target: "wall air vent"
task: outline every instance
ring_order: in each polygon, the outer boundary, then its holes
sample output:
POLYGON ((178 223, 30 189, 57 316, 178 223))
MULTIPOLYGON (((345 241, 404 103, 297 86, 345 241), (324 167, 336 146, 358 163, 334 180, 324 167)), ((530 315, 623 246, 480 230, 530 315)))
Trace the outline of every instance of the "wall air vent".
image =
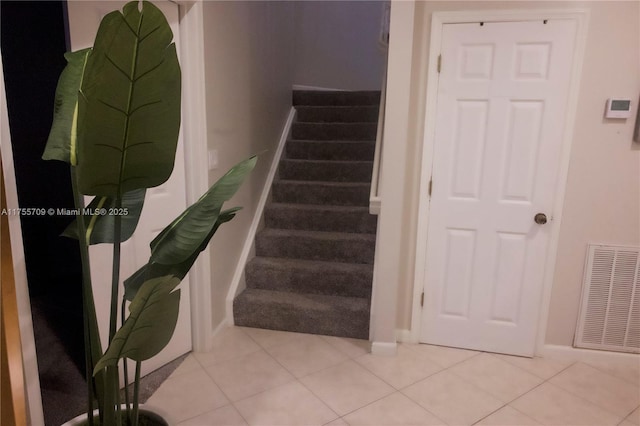
POLYGON ((581 305, 574 345, 581 348, 586 348, 625 352, 640 353, 640 247, 630 247, 595 244, 589 244, 588 249, 581 305))

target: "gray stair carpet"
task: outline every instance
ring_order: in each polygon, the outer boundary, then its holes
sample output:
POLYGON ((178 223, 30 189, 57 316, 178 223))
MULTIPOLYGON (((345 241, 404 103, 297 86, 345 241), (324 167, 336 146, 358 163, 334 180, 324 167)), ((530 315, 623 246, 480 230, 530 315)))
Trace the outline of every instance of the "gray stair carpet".
POLYGON ((265 227, 255 237, 256 256, 245 267, 246 289, 234 299, 234 319, 236 325, 261 328, 367 339, 369 335, 370 304, 377 218, 369 214, 368 207, 380 95, 374 91, 349 92, 315 91, 293 91, 293 101, 297 114, 271 192, 271 202, 265 207, 264 219, 265 227))

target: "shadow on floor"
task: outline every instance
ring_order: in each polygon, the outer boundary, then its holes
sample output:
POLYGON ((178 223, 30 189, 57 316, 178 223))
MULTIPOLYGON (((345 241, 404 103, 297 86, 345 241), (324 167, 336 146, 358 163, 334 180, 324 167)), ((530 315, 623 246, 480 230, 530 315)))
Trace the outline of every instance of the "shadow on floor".
MULTIPOLYGON (((86 383, 83 372, 84 362, 71 355, 66 348, 80 345, 80 350, 73 353, 82 354, 82 338, 81 319, 74 321, 71 316, 47 306, 45 303, 32 300, 32 313, 45 424, 47 426, 57 426, 85 412, 87 404, 86 391, 86 383), (56 316, 56 325, 55 330, 50 319, 52 315, 56 316), (80 322, 80 330, 75 330, 74 322, 80 322)), ((140 394, 140 399, 143 404, 160 386, 169 375, 180 365, 187 355, 186 354, 141 379, 140 394)))

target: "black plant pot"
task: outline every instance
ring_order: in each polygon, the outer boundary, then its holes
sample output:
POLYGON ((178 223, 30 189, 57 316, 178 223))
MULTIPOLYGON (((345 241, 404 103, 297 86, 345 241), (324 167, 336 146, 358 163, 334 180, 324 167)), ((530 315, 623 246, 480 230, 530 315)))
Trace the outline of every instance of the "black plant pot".
MULTIPOLYGON (((139 410, 139 419, 138 426, 172 426, 175 424, 168 418, 170 417, 160 410, 147 405, 141 404, 139 410)), ((62 426, 88 426, 87 414, 85 412, 63 424, 62 426)), ((93 412, 96 420, 98 416, 98 409, 93 412)), ((121 410, 124 414, 124 405, 121 410)), ((126 423, 122 424, 126 426, 126 423)))

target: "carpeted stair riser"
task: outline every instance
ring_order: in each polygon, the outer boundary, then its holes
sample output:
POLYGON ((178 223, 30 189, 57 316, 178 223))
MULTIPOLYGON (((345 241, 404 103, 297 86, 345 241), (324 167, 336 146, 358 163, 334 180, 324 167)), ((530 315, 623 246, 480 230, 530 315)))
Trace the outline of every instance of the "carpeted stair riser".
POLYGON ((280 161, 279 174, 280 179, 291 180, 321 181, 330 182, 370 182, 373 164, 371 161, 333 161, 311 160, 299 160, 285 159, 280 161))
POLYGON ((247 289, 234 300, 234 323, 239 326, 263 328, 296 332, 319 334, 362 339, 369 339, 369 315, 370 304, 368 298, 360 298, 302 294, 253 289, 247 289))
POLYGON ((377 217, 370 214, 367 207, 353 206, 310 205, 296 204, 271 203, 265 210, 265 223, 268 228, 283 229, 291 229, 315 231, 355 233, 366 233, 375 234, 377 225, 377 217))
POLYGON ((286 145, 286 152, 287 158, 292 159, 324 160, 341 161, 355 161, 362 160, 373 161, 374 157, 375 146, 372 142, 334 141, 329 142, 321 141, 289 140, 286 145))
POLYGON ((334 107, 312 106, 296 106, 297 116, 296 121, 301 122, 377 122, 379 110, 378 106, 350 106, 334 107))
POLYGON ((361 106, 365 105, 372 106, 378 106, 380 102, 380 91, 358 91, 354 92, 338 91, 293 91, 293 106, 361 106))
POLYGON ((255 257, 246 265, 245 278, 248 288, 278 291, 285 291, 306 294, 318 294, 348 297, 357 297, 370 298, 373 266, 366 264, 351 264, 335 262, 321 262, 305 260, 262 257, 255 257))
POLYGON ((315 140, 356 140, 360 141, 364 140, 371 141, 375 141, 377 130, 377 123, 312 123, 294 122, 292 126, 292 139, 315 140))
POLYGON ((368 206, 370 193, 370 183, 336 182, 316 182, 285 180, 275 180, 272 189, 272 201, 283 203, 320 204, 325 204, 347 206, 368 206))
POLYGON ((256 256, 292 258, 323 261, 353 263, 373 264, 375 244, 375 235, 370 234, 338 233, 303 231, 270 229, 266 228, 256 236, 256 256))

